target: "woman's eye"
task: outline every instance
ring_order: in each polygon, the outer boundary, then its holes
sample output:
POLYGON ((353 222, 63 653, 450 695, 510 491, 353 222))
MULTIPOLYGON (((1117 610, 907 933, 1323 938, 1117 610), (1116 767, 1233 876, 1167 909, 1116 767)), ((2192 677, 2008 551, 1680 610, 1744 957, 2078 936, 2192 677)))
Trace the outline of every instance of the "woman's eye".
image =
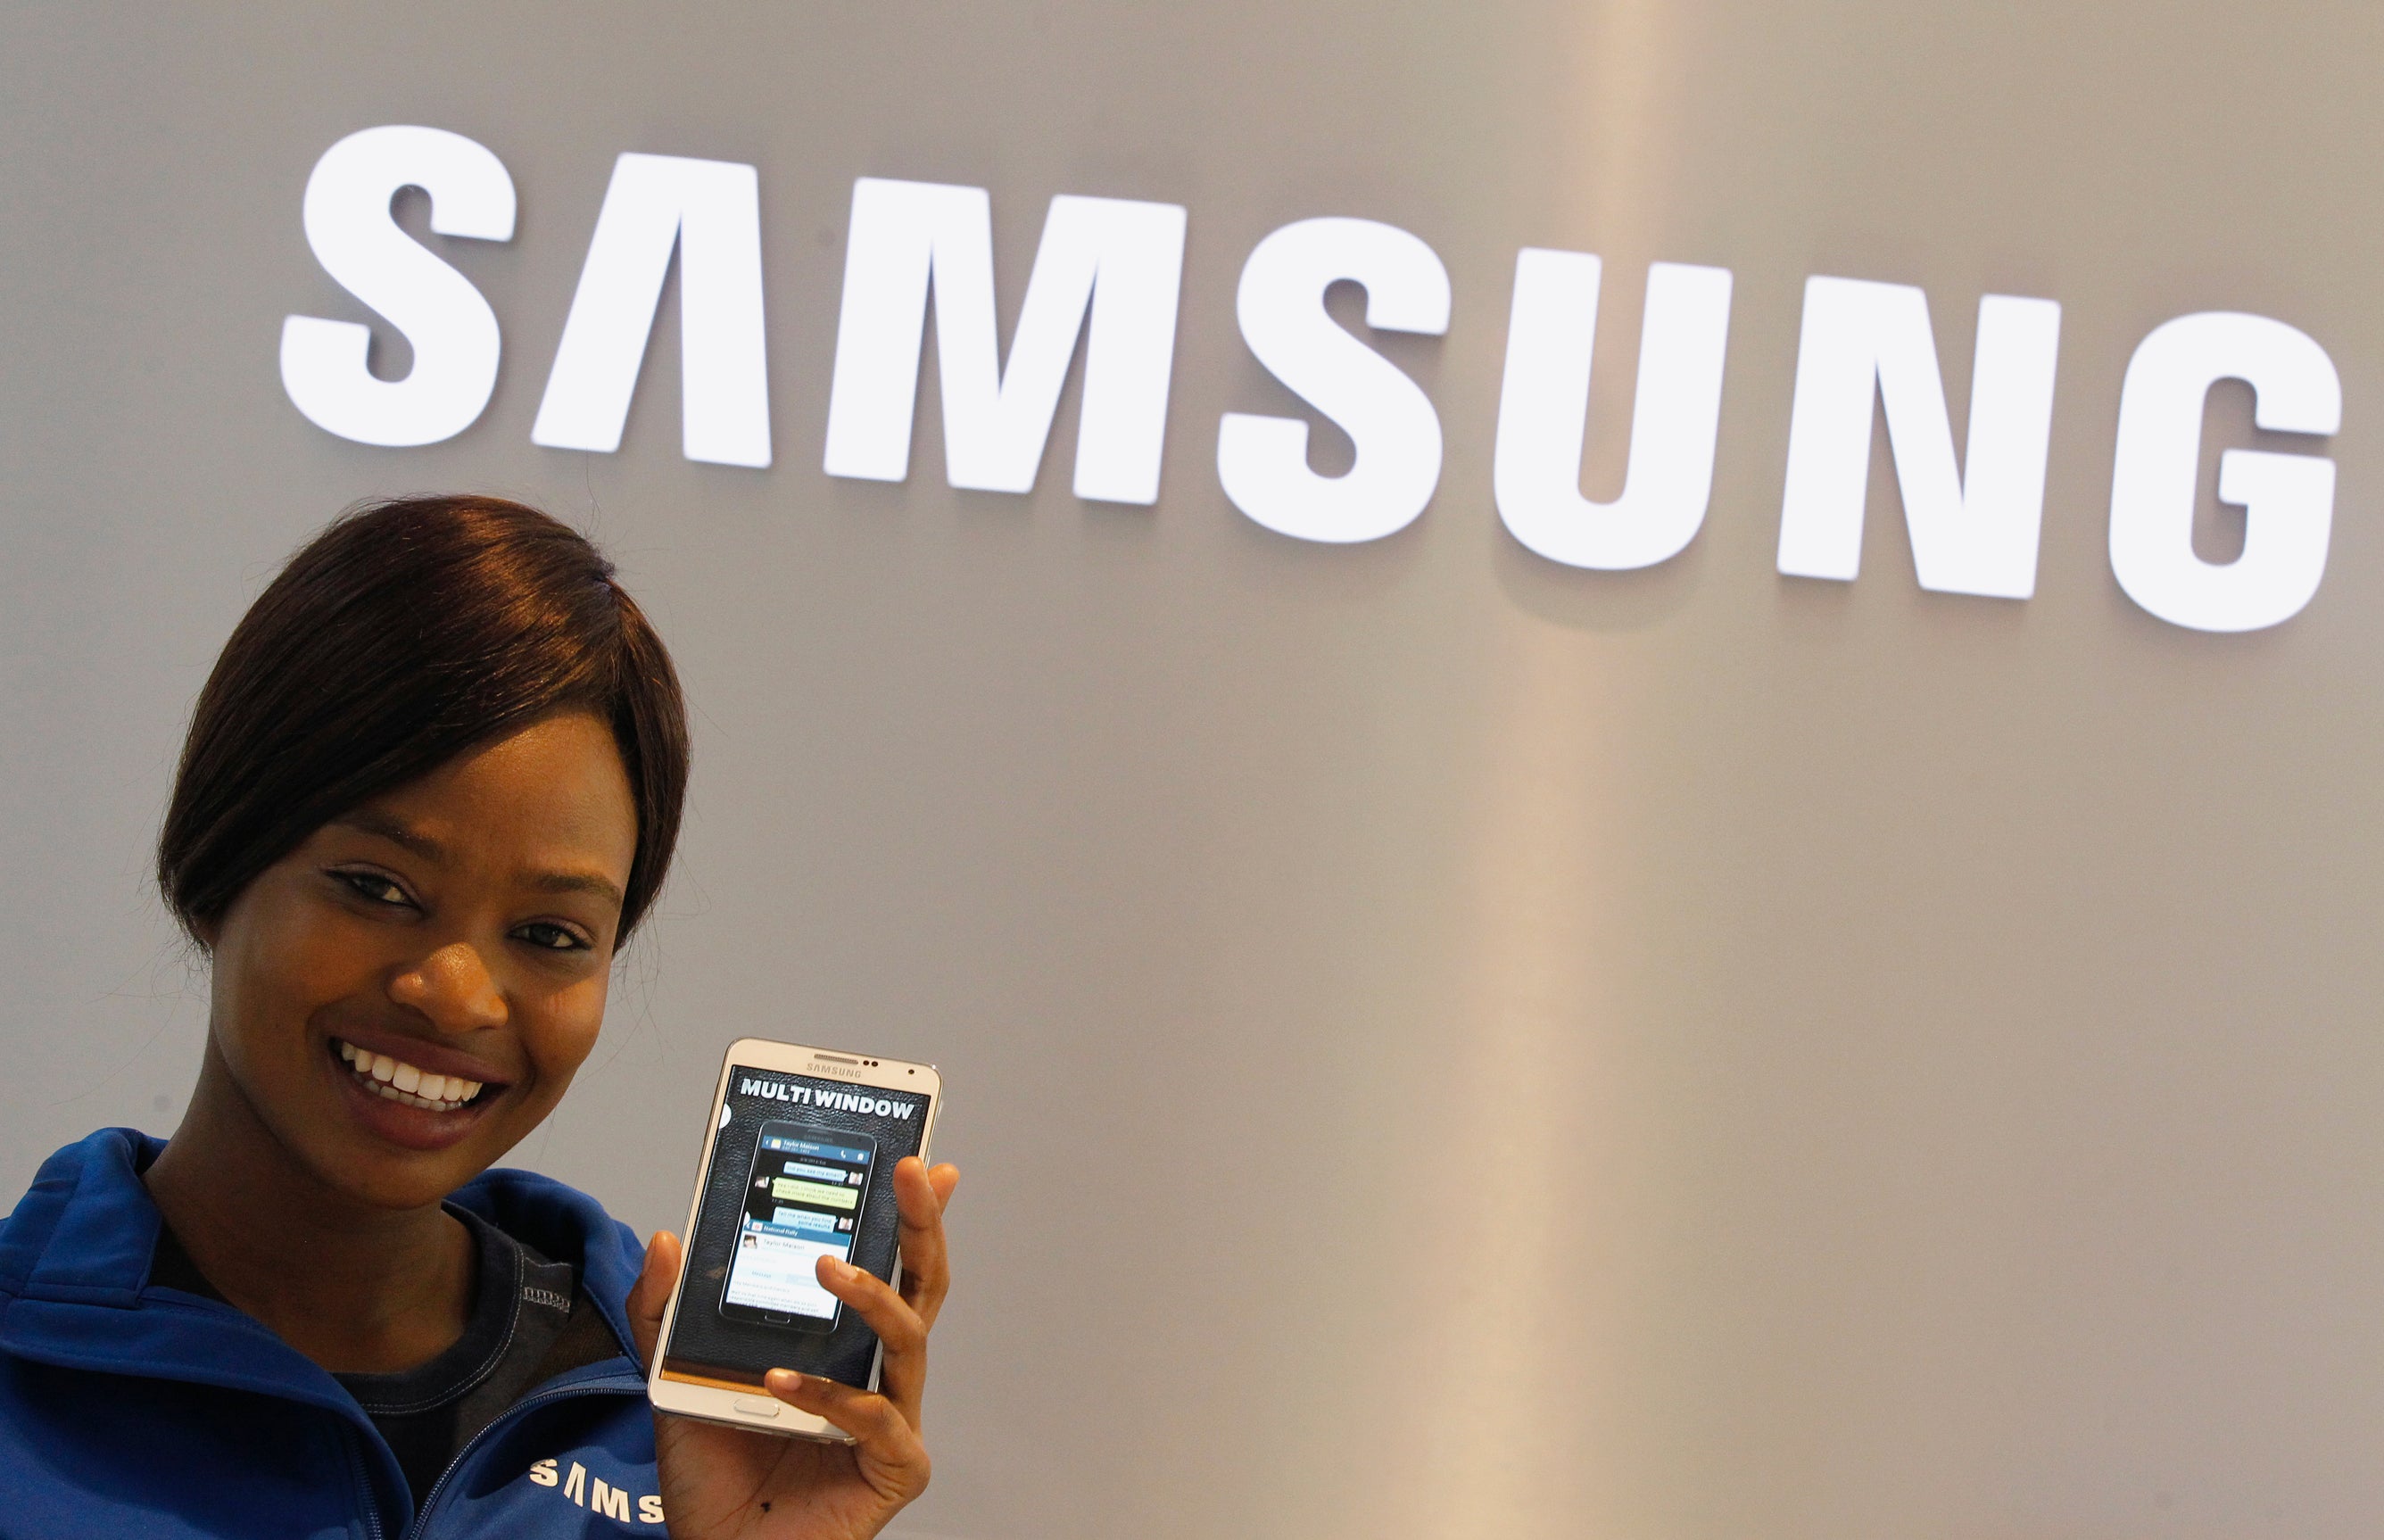
POLYGON ((333 873, 336 878, 367 900, 394 906, 410 906, 412 901, 402 887, 392 879, 376 873, 353 871, 333 873))
POLYGON ((516 936, 541 949, 562 951, 589 950, 590 943, 568 927, 547 922, 536 922, 522 927, 515 932, 516 936))

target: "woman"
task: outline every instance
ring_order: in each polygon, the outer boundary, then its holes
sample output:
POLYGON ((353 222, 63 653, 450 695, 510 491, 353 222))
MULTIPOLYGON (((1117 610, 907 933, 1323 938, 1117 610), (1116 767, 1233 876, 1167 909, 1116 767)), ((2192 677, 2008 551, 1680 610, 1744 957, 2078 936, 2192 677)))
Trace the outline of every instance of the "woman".
POLYGON ((210 1023, 196 1089, 171 1142, 108 1129, 53 1155, 0 1231, 0 1535, 650 1534, 866 1540, 927 1483, 918 1427, 925 1338, 947 1286, 941 1213, 958 1173, 906 1159, 893 1174, 901 1218, 902 1290, 823 1260, 820 1282, 866 1320, 886 1344, 881 1395, 777 1370, 770 1393, 851 1433, 851 1447, 807 1443, 652 1414, 641 1382, 681 1253, 667 1233, 644 1248, 590 1198, 529 1173, 489 1169, 552 1112, 596 1040, 615 951, 649 910, 673 853, 689 761, 683 706, 667 652, 598 553, 567 528, 527 507, 487 498, 387 502, 340 519, 292 559, 236 628, 197 704, 159 844, 161 890, 211 963, 210 1023))

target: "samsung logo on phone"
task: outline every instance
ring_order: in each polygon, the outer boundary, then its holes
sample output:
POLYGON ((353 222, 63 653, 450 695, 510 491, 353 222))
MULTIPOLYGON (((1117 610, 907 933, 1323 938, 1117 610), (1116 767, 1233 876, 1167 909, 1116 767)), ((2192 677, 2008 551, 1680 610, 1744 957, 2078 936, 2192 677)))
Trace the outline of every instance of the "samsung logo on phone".
POLYGON ((879 1098, 743 1076, 737 1085, 737 1094, 800 1105, 886 1117, 906 1122, 918 1109, 919 1103, 906 1099, 879 1098))

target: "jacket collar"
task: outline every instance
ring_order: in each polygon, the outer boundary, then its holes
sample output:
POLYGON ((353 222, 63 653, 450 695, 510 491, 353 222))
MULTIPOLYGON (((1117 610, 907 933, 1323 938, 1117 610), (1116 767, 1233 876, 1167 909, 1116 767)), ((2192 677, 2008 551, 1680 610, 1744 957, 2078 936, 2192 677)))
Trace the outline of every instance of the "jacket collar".
POLYGON ((629 1227, 611 1218, 592 1198, 551 1178, 517 1169, 493 1168, 456 1191, 449 1200, 484 1218, 549 1259, 573 1264, 583 1287, 626 1354, 634 1361, 636 1355, 627 1314, 627 1299, 641 1270, 645 1249, 629 1227))
POLYGON ((106 1129, 53 1154, 39 1170, 32 1186, 0 1229, 0 1292, 49 1301, 131 1309, 145 1280, 162 1222, 138 1174, 164 1144, 129 1129, 106 1129))
MULTIPOLYGON (((354 1403, 326 1372, 236 1309, 171 1289, 148 1287, 148 1272, 162 1221, 139 1175, 165 1143, 132 1129, 103 1129, 49 1157, 24 1198, 0 1226, 0 1352, 68 1366, 230 1385, 333 1405, 354 1403)), ((500 1169, 485 1173, 451 1198, 553 1260, 569 1261, 626 1354, 632 1354, 625 1304, 643 1255, 632 1231, 605 1215, 594 1200, 555 1181, 526 1172, 500 1169)))

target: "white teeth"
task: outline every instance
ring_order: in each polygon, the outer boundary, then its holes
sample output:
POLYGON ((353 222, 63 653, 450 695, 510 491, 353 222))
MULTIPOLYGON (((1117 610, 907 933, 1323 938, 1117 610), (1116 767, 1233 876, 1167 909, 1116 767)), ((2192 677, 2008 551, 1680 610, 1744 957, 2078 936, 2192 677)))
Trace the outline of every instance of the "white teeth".
POLYGON ((452 1102, 434 1102, 411 1094, 396 1090, 393 1086, 385 1086, 374 1083, 371 1087, 375 1093, 384 1098, 408 1105, 434 1111, 452 1111, 459 1104, 452 1102))
POLYGON ((478 1096, 486 1083, 467 1080, 462 1077, 424 1073, 417 1066, 341 1041, 336 1042, 341 1059, 351 1065, 366 1087, 383 1098, 432 1111, 453 1111, 478 1096))

